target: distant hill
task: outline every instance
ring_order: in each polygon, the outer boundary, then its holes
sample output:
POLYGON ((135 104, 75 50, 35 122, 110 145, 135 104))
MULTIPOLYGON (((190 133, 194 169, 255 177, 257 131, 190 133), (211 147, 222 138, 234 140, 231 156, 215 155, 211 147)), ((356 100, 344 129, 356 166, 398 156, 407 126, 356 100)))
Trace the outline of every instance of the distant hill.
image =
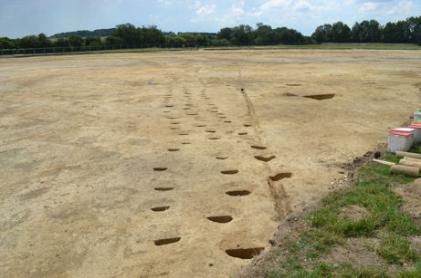
POLYGON ((50 38, 57 38, 55 39, 61 38, 70 37, 68 36, 76 35, 87 38, 92 37, 101 37, 108 36, 116 29, 114 28, 110 28, 108 29, 98 29, 93 31, 85 30, 76 31, 70 32, 59 33, 51 36, 50 38))

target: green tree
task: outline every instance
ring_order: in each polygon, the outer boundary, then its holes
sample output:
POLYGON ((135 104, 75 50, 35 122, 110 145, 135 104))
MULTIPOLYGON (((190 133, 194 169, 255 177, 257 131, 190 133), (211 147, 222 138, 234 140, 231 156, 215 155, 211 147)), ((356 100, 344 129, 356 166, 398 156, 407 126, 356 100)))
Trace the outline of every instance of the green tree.
POLYGON ((337 22, 332 25, 331 32, 330 36, 329 36, 332 42, 347 42, 351 40, 351 29, 345 24, 341 22, 337 22))
POLYGON ((181 48, 185 46, 186 42, 186 41, 183 37, 176 35, 171 35, 166 37, 166 45, 167 47, 176 48, 181 48))
POLYGON ((332 27, 333 26, 329 24, 325 24, 325 25, 318 26, 312 36, 313 39, 320 43, 324 42, 328 42, 331 41, 332 27))
POLYGON ((99 37, 87 37, 85 40, 85 45, 88 46, 101 46, 102 44, 101 38, 99 37))
POLYGON ((51 42, 45 34, 41 33, 38 36, 38 47, 45 48, 50 47, 52 45, 51 42))
POLYGON ((73 47, 81 47, 83 44, 83 38, 77 35, 73 35, 68 38, 69 45, 73 47))
POLYGON ((407 19, 408 24, 410 33, 410 42, 421 44, 421 16, 417 17, 412 17, 407 19))
POLYGON ((251 45, 254 39, 254 35, 252 27, 248 25, 241 25, 237 27, 234 27, 233 30, 231 42, 234 44, 239 45, 251 45))
POLYGON ((59 38, 53 45, 56 47, 68 47, 70 46, 69 41, 67 38, 59 38))
POLYGON ((130 45, 135 46, 139 44, 141 39, 142 39, 140 34, 136 27, 133 25, 128 23, 126 24, 118 25, 114 31, 112 32, 112 36, 115 37, 120 38, 123 43, 127 45, 130 45))
POLYGON ((222 28, 217 35, 218 39, 224 39, 228 41, 231 41, 233 36, 233 28, 222 28))
POLYGON ((15 41, 9 38, 5 37, 0 37, 0 49, 12 49, 16 47, 16 45, 15 41))
POLYGON ((276 28, 275 31, 275 39, 276 43, 287 44, 301 44, 305 42, 304 36, 300 33, 293 29, 289 29, 285 27, 281 27, 283 28, 276 28))
POLYGON ((221 39, 215 38, 217 39, 211 39, 209 43, 209 45, 217 47, 223 47, 230 46, 231 42, 226 39, 221 39))
POLYGON ((257 26, 257 28, 254 33, 255 33, 255 38, 254 43, 258 45, 266 45, 275 44, 275 35, 271 26, 262 24, 263 23, 258 23, 257 26))
POLYGON ((162 32, 155 26, 151 26, 146 28, 145 27, 137 29, 139 30, 137 31, 141 34, 139 38, 139 42, 142 46, 143 47, 161 47, 163 46, 165 42, 165 38, 162 32))
POLYGON ((368 21, 366 20, 359 23, 355 23, 352 29, 352 40, 356 42, 380 42, 381 40, 381 31, 379 22, 372 20, 368 21))
POLYGON ((122 46, 124 44, 123 40, 119 37, 113 36, 109 36, 105 39, 105 43, 108 45, 115 46, 122 46))
POLYGON ((39 41, 37 36, 32 35, 30 36, 26 36, 18 40, 18 45, 22 48, 36 48, 40 47, 39 45, 39 41))

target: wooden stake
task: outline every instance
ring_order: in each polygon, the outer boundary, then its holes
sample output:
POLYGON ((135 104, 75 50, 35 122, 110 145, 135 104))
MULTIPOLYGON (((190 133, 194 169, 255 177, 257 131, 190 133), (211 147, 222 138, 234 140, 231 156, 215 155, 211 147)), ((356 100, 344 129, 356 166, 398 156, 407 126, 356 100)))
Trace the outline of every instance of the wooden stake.
POLYGON ((403 174, 410 176, 417 177, 419 176, 419 168, 415 167, 400 165, 395 165, 391 167, 391 171, 392 173, 403 174))
POLYGON ((421 161, 410 160, 406 159, 401 159, 399 163, 399 164, 407 166, 416 167, 421 170, 421 161))
POLYGON ((373 162, 374 162, 384 165, 389 166, 393 166, 397 164, 392 162, 382 160, 374 159, 373 158, 373 162))
POLYGON ((421 154, 416 153, 412 153, 408 152, 397 151, 396 154, 399 157, 408 157, 412 158, 421 159, 421 154))

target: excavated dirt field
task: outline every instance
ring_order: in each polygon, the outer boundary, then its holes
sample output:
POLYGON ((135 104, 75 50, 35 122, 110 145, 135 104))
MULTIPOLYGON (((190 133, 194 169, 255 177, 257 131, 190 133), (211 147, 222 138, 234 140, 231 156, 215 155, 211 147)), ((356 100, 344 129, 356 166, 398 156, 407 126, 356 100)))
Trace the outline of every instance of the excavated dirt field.
POLYGON ((270 248, 269 242, 279 223, 288 213, 301 211, 341 184, 346 174, 341 166, 386 141, 388 128, 395 127, 406 121, 421 101, 421 51, 381 51, 244 50, 240 51, 199 51, 66 56, 0 59, 0 271, 3 277, 231 277, 250 263, 250 258, 270 248))

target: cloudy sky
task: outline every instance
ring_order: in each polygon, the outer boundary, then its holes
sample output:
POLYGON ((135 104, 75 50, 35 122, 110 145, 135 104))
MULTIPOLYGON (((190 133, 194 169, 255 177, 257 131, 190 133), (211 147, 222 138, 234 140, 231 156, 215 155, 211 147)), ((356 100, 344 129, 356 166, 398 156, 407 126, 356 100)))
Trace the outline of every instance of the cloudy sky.
POLYGON ((118 24, 129 22, 139 26, 144 25, 156 25, 164 31, 218 31, 221 27, 232 26, 242 23, 253 25, 259 22, 269 24, 275 27, 284 26, 294 28, 306 34, 310 34, 319 24, 335 22, 340 20, 351 25, 356 21, 367 19, 375 19, 382 23, 421 15, 421 0, 283 0, 147 0, 0 0, 0 36, 18 37, 43 32, 49 35, 60 32, 79 30, 89 30, 112 27, 118 24))

